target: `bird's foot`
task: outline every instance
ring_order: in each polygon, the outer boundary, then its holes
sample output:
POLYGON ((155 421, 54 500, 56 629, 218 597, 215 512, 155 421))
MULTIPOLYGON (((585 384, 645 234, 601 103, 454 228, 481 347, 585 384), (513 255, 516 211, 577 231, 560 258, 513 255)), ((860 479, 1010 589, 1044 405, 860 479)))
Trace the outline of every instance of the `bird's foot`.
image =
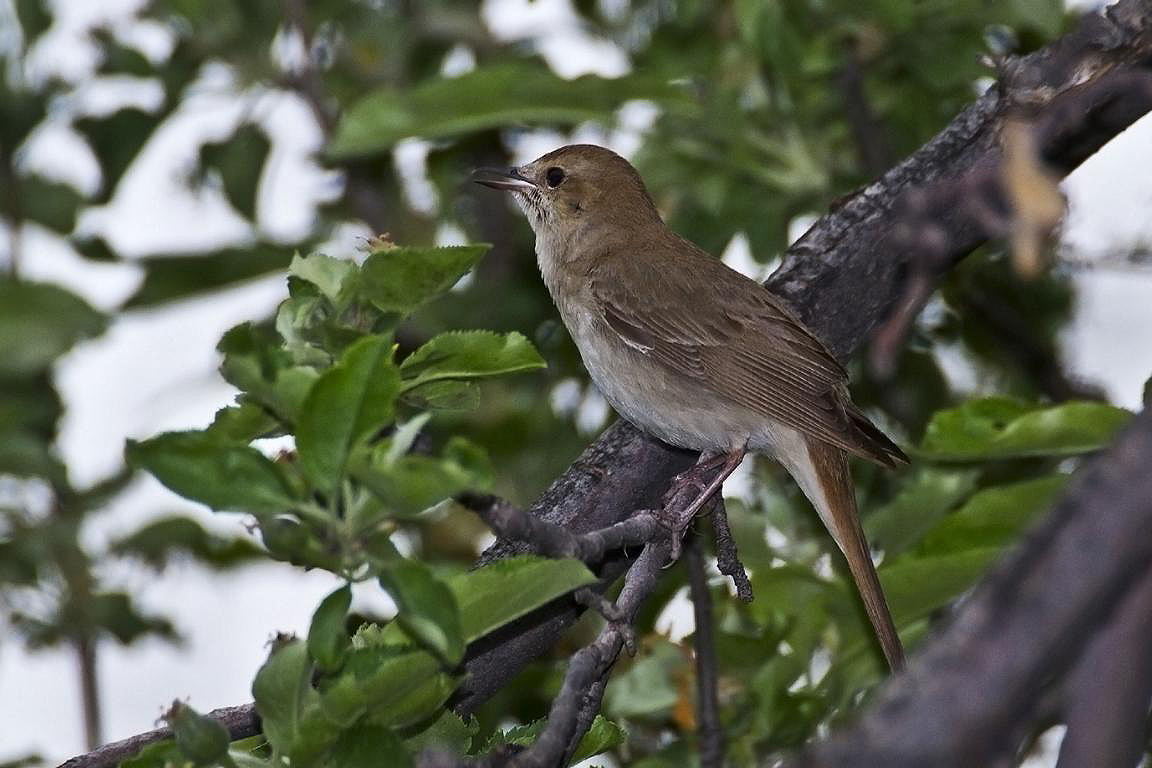
POLYGON ((723 482, 739 464, 744 455, 744 449, 736 451, 703 456, 694 466, 674 477, 662 500, 662 517, 665 525, 671 532, 670 564, 679 558, 684 533, 695 517, 714 495, 719 492, 723 482))

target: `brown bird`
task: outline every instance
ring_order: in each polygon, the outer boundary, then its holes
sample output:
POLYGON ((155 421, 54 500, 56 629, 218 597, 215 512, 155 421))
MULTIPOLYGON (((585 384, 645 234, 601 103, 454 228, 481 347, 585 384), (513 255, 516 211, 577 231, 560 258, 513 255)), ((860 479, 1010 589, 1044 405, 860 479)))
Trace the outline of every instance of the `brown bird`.
POLYGON ((666 500, 688 485, 700 490, 685 509, 675 511, 680 526, 686 526, 749 452, 766 455, 781 463, 804 491, 844 555, 889 664, 895 670, 903 665, 903 652, 860 523, 846 455, 860 456, 889 468, 908 460, 901 450, 865 417, 849 398, 846 372, 824 346, 768 289, 723 264, 665 226, 638 172, 624 159, 601 146, 566 145, 520 168, 476 170, 473 181, 513 193, 535 231, 537 260, 542 276, 592 379, 615 410, 635 426, 672 445, 702 452, 699 464, 677 478, 666 500))

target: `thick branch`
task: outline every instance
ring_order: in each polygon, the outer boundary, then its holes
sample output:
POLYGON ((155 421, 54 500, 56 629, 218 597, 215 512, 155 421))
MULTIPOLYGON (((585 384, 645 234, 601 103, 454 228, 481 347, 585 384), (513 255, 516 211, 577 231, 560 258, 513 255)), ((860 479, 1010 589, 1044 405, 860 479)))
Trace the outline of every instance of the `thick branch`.
POLYGON ((1130 768, 1136 765, 1145 749, 1147 716, 1152 696, 1152 655, 1147 651, 1152 637, 1152 569, 1148 569, 1130 590, 1106 627, 1095 636, 1066 682, 1064 690, 1064 715, 1068 730, 1062 743, 1057 768, 1130 768))
MULTIPOLYGON (((1036 111, 1072 88, 1092 83, 1111 73, 1140 70, 1147 65, 1152 9, 1146 0, 1123 0, 1110 10, 1111 18, 1089 16, 1074 33, 1033 54, 1004 64, 1005 80, 964 111, 934 139, 874 183, 850 196, 820 220, 785 254, 785 264, 766 282, 768 287, 789 301, 803 320, 843 359, 849 356, 889 314, 901 296, 911 254, 892 248, 891 235, 900 218, 899 203, 909 190, 942 179, 958 178, 995 161, 1000 120, 1009 110, 1024 105, 1036 111)), ((653 508, 674 474, 685 469, 693 457, 648 439, 622 421, 607 430, 532 507, 532 514, 580 533, 613 525, 639 509, 653 508)), ((469 713, 526 664, 546 652, 579 615, 579 607, 569 603, 550 606, 490 640, 467 663, 469 678, 454 708, 469 713)), ((1102 105, 1098 120, 1084 120, 1078 115, 1051 116, 1041 149, 1045 162, 1065 175, 1148 110, 1148 106, 1120 100, 1102 105)), ((988 239, 978 222, 952 220, 945 216, 940 224, 954 262, 988 239)), ((498 543, 481 562, 487 562, 516 549, 498 543)), ((609 567, 603 574, 608 577, 622 569, 609 567)))
MULTIPOLYGON (((1061 676, 1083 651, 1094 630, 1105 621, 1152 565, 1152 538, 1142 533, 1152 529, 1152 413, 1146 411, 1122 434, 1113 446, 1075 475, 1065 495, 1042 524, 986 578, 960 610, 952 624, 917 655, 905 673, 889 682, 856 726, 811 750, 794 766, 910 768, 929 765, 941 768, 991 764, 994 758, 1013 752, 1018 723, 1032 712, 1036 696, 1048 680, 1061 676)), ((1147 622, 1147 603, 1141 605, 1139 622, 1147 622)), ((1135 691, 1147 695, 1146 686, 1135 691)))

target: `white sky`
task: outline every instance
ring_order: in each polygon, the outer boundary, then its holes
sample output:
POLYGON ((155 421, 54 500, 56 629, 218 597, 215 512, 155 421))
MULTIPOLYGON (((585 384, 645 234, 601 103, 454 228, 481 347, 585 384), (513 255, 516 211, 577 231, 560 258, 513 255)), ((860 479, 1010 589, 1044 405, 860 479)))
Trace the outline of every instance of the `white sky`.
MULTIPOLYGON (((182 648, 151 640, 126 649, 106 644, 99 655, 106 739, 115 740, 149 728, 172 698, 183 698, 201 711, 249 700, 248 683, 266 654, 265 643, 276 631, 305 631, 312 607, 335 585, 333 577, 269 563, 223 576, 180 565, 157 577, 142 569, 124 568, 111 575, 157 611, 171 617, 188 641, 182 648)), ((85 486, 116 468, 124 439, 150 436, 161 430, 204 425, 233 392, 217 375, 214 345, 224 330, 241 321, 265 317, 285 294, 281 277, 254 280, 213 296, 121 316, 106 335, 77 349, 60 367, 57 378, 69 405, 59 445, 77 485, 85 486)), ((83 222, 129 254, 189 249, 246 235, 245 227, 218 195, 193 196, 181 182, 198 138, 222 134, 239 118, 241 107, 226 94, 227 80, 209 78, 199 95, 155 136, 107 209, 83 222)), ((1066 356, 1073 370, 1105 384, 1117 402, 1135 407, 1152 364, 1146 329, 1152 327, 1152 277, 1148 272, 1101 270, 1079 274, 1080 305, 1066 339, 1066 356)), ((1064 241, 1084 253, 1105 255, 1135 243, 1152 243, 1152 121, 1145 119, 1074 174, 1063 184, 1072 205, 1064 241)), ((62 652, 27 653, 15 642, 0 643, 0 761, 35 751, 52 762, 83 750, 77 678, 71 658, 62 652)), ((313 205, 333 192, 332 178, 314 167, 307 157, 321 139, 304 107, 291 98, 263 95, 247 102, 274 137, 274 149, 258 204, 263 234, 287 240, 307 229, 313 205)), ((503 39, 532 37, 541 29, 553 29, 539 45, 561 74, 621 74, 629 64, 624 53, 580 30, 567 0, 488 0, 484 18, 503 39)), ((36 230, 28 235, 26 273, 31 277, 60 281, 101 307, 112 307, 132 292, 141 277, 132 265, 90 263, 78 257, 58 238, 36 230)), ((59 0, 63 15, 37 62, 80 79, 90 65, 91 53, 78 41, 85 26, 96 18, 118 18, 138 4, 135 0, 59 0)), ((178 511, 195 514, 218 528, 237 528, 238 518, 215 516, 174 496, 144 476, 114 507, 84 530, 94 545, 157 514, 178 511)), ((90 187, 97 172, 91 155, 63 128, 55 125, 40 138, 32 159, 52 172, 90 187)), ((526 160, 573 138, 607 143, 626 154, 634 150, 651 113, 638 105, 625 114, 624 127, 607 136, 590 125, 569 135, 547 134, 526 138, 517 150, 526 160)), ((83 104, 99 106, 120 97, 122 89, 83 88, 83 104)), ((159 54, 166 44, 163 30, 142 29, 131 34, 159 54)), ((738 268, 755 268, 738 239, 725 257, 738 268)), ((402 165, 419 170, 423 152, 418 145, 403 149, 402 165)), ((378 605, 380 594, 364 588, 357 600, 378 605)), ((599 400, 585 398, 593 418, 599 400)))

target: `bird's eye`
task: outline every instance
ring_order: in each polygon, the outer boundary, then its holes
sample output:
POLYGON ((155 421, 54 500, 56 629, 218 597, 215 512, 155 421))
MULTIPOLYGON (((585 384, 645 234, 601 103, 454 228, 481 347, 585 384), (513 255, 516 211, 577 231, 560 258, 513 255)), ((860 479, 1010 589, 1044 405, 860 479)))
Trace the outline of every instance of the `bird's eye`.
POLYGON ((552 167, 546 170, 545 179, 549 188, 554 188, 560 185, 566 177, 566 175, 563 169, 559 167, 552 167))

